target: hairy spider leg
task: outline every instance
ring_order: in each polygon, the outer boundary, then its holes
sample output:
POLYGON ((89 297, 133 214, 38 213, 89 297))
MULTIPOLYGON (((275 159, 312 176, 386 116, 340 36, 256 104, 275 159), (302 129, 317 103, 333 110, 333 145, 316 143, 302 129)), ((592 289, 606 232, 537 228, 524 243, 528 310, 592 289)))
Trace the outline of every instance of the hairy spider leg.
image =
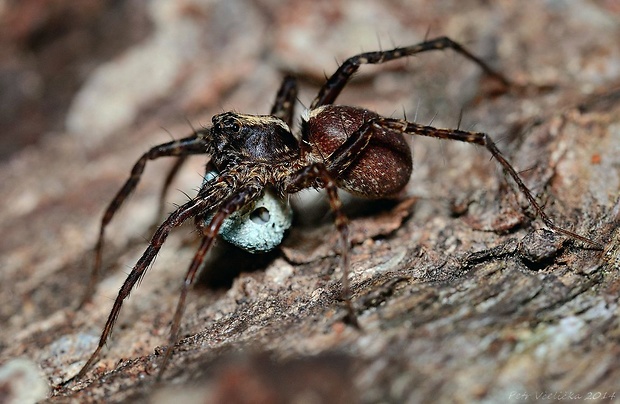
POLYGON ((325 163, 328 171, 336 178, 338 178, 347 171, 347 170, 364 151, 369 144, 372 138, 374 129, 373 121, 371 120, 366 122, 352 134, 327 158, 325 163))
MULTIPOLYGON (((61 384, 66 385, 72 381, 83 378, 91 366, 95 363, 113 328, 121 309, 123 303, 135 286, 143 277, 157 255, 172 229, 178 227, 188 219, 207 212, 215 206, 218 201, 228 197, 230 190, 225 180, 212 183, 208 183, 206 187, 202 189, 198 196, 177 208, 158 228, 154 234, 146 250, 130 272, 119 291, 105 325, 96 349, 78 373, 78 374, 61 384)), ((237 206, 232 203, 239 195, 230 198, 227 205, 237 206)))
POLYGON ((163 217, 166 209, 166 196, 171 185, 190 155, 183 155, 176 158, 175 162, 170 168, 167 174, 160 192, 159 199, 158 208, 152 228, 156 229, 157 226, 161 217, 163 217))
POLYGON ((335 217, 335 224, 340 236, 341 249, 342 285, 342 292, 350 321, 354 326, 359 327, 351 301, 349 280, 348 275, 350 271, 349 252, 351 247, 349 237, 348 220, 342 209, 342 204, 337 192, 338 187, 335 180, 349 168, 365 150, 372 138, 375 127, 372 120, 365 123, 359 128, 322 163, 314 163, 301 169, 295 173, 287 180, 285 192, 292 193, 312 186, 319 180, 320 186, 326 189, 327 194, 331 209, 335 217))
POLYGON ((469 132, 456 129, 441 129, 429 126, 422 125, 404 120, 392 118, 378 118, 370 122, 378 129, 386 128, 396 130, 411 135, 417 135, 451 140, 455 140, 484 146, 500 164, 515 182, 521 192, 526 198, 536 213, 547 226, 554 231, 583 242, 601 250, 604 248, 600 243, 558 226, 547 216, 543 209, 536 200, 517 172, 500 151, 492 140, 487 134, 479 132, 469 132))
POLYGON ((100 230, 97 242, 95 246, 95 261, 89 282, 84 295, 80 304, 80 308, 91 299, 97 283, 100 273, 102 261, 102 256, 105 234, 105 229, 123 203, 134 190, 139 182, 148 160, 153 160, 161 157, 176 156, 181 156, 193 154, 203 154, 205 151, 205 141, 201 136, 205 131, 197 131, 191 136, 159 145, 152 148, 140 157, 133 167, 130 176, 122 187, 117 193, 108 206, 101 220, 100 230))
POLYGON ((342 297, 345 301, 348 315, 348 319, 351 324, 359 328, 356 316, 351 302, 349 281, 348 276, 350 270, 349 255, 350 246, 348 220, 342 209, 342 203, 337 192, 338 187, 333 177, 328 171, 324 163, 313 163, 313 164, 303 167, 286 178, 284 182, 284 191, 287 193, 294 193, 310 187, 317 186, 326 190, 331 209, 334 214, 334 219, 336 228, 340 236, 340 246, 341 250, 340 254, 342 275, 342 297))
POLYGON ((288 75, 284 77, 276 96, 274 103, 270 112, 271 115, 281 119, 290 127, 292 126, 297 95, 298 90, 297 85, 297 81, 295 77, 288 75))
MULTIPOLYGON (((210 129, 201 129, 188 137, 153 147, 140 158, 134 165, 129 178, 110 203, 106 210, 102 219, 99 236, 95 249, 95 262, 90 280, 80 305, 80 308, 91 299, 98 280, 102 261, 102 254, 105 236, 105 229, 119 208, 136 187, 145 168, 146 162, 161 157, 179 156, 169 171, 164 182, 160 196, 160 205, 158 211, 158 217, 163 214, 165 196, 172 182, 189 155, 206 153, 204 139, 200 136, 210 129)), ((78 374, 62 384, 65 385, 76 379, 82 378, 88 369, 96 360, 111 331, 123 301, 128 295, 140 275, 133 283, 129 284, 130 280, 136 269, 142 264, 140 260, 130 274, 116 300, 101 337, 99 346, 78 374), (123 290, 127 290, 126 295, 121 297, 123 290)), ((293 119, 295 102, 297 94, 297 83, 295 78, 288 76, 283 79, 270 114, 280 117, 290 125, 293 119)), ((175 343, 177 338, 180 319, 184 306, 186 291, 182 291, 182 298, 179 302, 171 334, 171 346, 175 343)), ((193 276, 192 271, 196 271, 203 259, 201 251, 207 252, 211 242, 206 245, 204 241, 196 255, 185 281, 193 282, 193 276)), ((155 231, 156 236, 170 219, 184 207, 180 207, 155 231)), ((152 241, 143 258, 155 246, 152 241)), ((212 223, 221 218, 217 215, 212 219, 212 223)), ((164 368, 170 354, 167 350, 164 368)), ((149 259, 149 263, 155 257, 156 253, 149 259)), ((140 271, 145 272, 148 264, 140 271)), ((230 214, 226 214, 222 221, 230 214)), ((216 227, 219 231, 220 223, 216 227)))
MULTIPOLYGON (((349 80, 362 64, 379 64, 427 51, 452 49, 478 65, 487 74, 508 87, 511 82, 461 45, 447 37, 440 37, 411 46, 384 51, 362 53, 347 59, 325 83, 312 103, 310 109, 333 103, 349 80)), ((486 147, 513 179, 520 190, 546 225, 553 230, 588 244, 598 249, 602 249, 602 244, 558 226, 546 215, 518 174, 502 154, 488 135, 482 133, 468 132, 459 130, 439 129, 402 120, 384 118, 373 121, 377 128, 390 128, 398 130, 404 133, 456 140, 482 145, 486 147), (380 123, 385 122, 385 127, 380 123)), ((329 172, 339 174, 345 171, 348 167, 365 149, 369 142, 373 132, 365 124, 344 143, 332 156, 332 163, 328 164, 329 172)))
POLYGON ((348 81, 361 65, 366 64, 379 64, 405 57, 428 51, 451 49, 462 55, 476 64, 488 75, 495 78, 505 86, 509 88, 510 82, 504 76, 496 71, 461 45, 447 37, 434 38, 415 45, 390 50, 362 53, 347 59, 326 82, 321 88, 317 96, 313 101, 310 107, 310 110, 323 105, 332 104, 338 96, 348 81))
POLYGON ((196 216, 196 224, 203 234, 201 244, 188 270, 183 282, 180 295, 172 322, 168 345, 166 349, 158 371, 157 380, 160 380, 166 368, 175 346, 179 339, 180 325, 186 304, 186 299, 188 292, 194 281, 198 271, 203 265, 204 259, 219 231, 221 226, 226 218, 253 201, 259 199, 265 189, 258 184, 252 184, 240 189, 235 195, 228 198, 218 209, 211 220, 208 225, 205 225, 205 219, 203 215, 196 216))
MULTIPOLYGON (((292 126, 294 114, 294 109, 298 90, 297 85, 297 81, 294 76, 286 75, 282 81, 279 89, 276 95, 270 114, 279 118, 286 122, 289 126, 292 126)), ((166 204, 166 196, 171 185, 174 179, 177 175, 187 159, 188 155, 181 155, 170 168, 160 192, 158 213, 156 217, 156 221, 164 215, 166 204)), ((155 229, 157 221, 153 226, 155 229)))

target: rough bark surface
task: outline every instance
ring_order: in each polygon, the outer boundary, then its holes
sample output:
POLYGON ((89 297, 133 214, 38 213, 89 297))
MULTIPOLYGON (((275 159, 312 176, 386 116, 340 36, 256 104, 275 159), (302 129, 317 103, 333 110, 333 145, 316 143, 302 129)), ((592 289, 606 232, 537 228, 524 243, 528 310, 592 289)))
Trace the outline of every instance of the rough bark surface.
MULTIPOLYGON (((370 402, 466 402, 555 401, 572 397, 609 402, 620 401, 620 311, 618 307, 620 251, 620 8, 613 2, 424 1, 233 1, 135 2, 131 12, 116 9, 112 1, 77 12, 70 1, 57 0, 54 11, 35 1, 18 2, 0 9, 4 48, 0 79, 7 89, 0 98, 1 119, 11 116, 1 144, 11 144, 0 165, 0 231, 0 370, 21 357, 35 364, 50 389, 47 402, 370 402), (279 251, 259 259, 231 261, 229 250, 212 263, 217 273, 205 277, 191 294, 182 325, 182 338, 160 385, 154 382, 182 279, 198 244, 191 223, 173 233, 145 278, 125 304, 107 349, 86 379, 60 392, 50 387, 73 375, 94 348, 118 288, 144 249, 156 211, 160 186, 171 162, 150 162, 138 189, 109 227, 104 259, 105 272, 91 304, 76 310, 92 266, 92 252, 102 211, 141 154, 152 145, 184 136, 222 110, 266 114, 285 71, 301 77, 301 105, 308 105, 325 75, 336 69, 336 63, 363 50, 408 45, 441 34, 463 43, 528 91, 501 91, 474 66, 450 51, 420 55, 405 62, 362 69, 339 99, 339 103, 365 106, 388 116, 406 111, 408 118, 442 127, 460 127, 490 133, 558 224, 604 244, 603 253, 549 231, 535 218, 485 150, 471 145, 412 138, 415 174, 398 202, 351 207, 351 291, 361 330, 346 325, 335 230, 323 206, 305 212, 279 251), (114 31, 123 17, 125 30, 93 40, 93 20, 114 31), (53 110, 45 106, 62 86, 53 110), (76 57, 78 43, 90 52, 76 57), (27 111, 42 111, 33 123, 27 111)), ((191 194, 200 184, 205 157, 195 157, 182 172, 173 187, 191 194)), ((19 395, 17 375, 0 377, 0 401, 19 395)), ((169 208, 187 198, 180 192, 170 192, 169 208)))

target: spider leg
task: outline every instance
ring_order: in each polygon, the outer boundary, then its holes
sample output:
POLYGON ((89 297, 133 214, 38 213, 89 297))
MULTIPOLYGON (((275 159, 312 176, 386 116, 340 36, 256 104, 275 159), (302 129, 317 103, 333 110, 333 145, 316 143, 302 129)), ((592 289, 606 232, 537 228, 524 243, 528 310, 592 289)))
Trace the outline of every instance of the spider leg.
MULTIPOLYGON (((166 205, 165 201, 167 193, 173 181, 187 160, 188 155, 182 155, 177 158, 174 163, 170 168, 167 174, 160 192, 158 210, 157 209, 156 220, 158 220, 163 216, 166 209, 166 205)), ((155 222, 154 227, 157 226, 155 222)))
POLYGON ((80 308, 91 299, 99 276, 102 260, 102 254, 104 242, 105 229, 117 211, 136 187, 144 170, 147 161, 156 159, 160 157, 173 156, 184 156, 192 154, 200 154, 205 153, 205 142, 201 135, 203 131, 199 131, 191 136, 159 145, 152 148, 141 156, 139 160, 135 163, 132 169, 131 174, 123 186, 117 193, 108 206, 101 220, 99 236, 95 248, 95 261, 89 282, 84 295, 79 306, 80 308))
POLYGON ((332 104, 338 96, 348 81, 361 65, 366 64, 379 64, 427 51, 451 49, 462 55, 476 64, 488 75, 495 78, 507 87, 510 86, 509 80, 493 69, 487 64, 458 43, 447 37, 441 37, 429 40, 408 47, 396 48, 391 50, 361 53, 346 60, 326 82, 322 87, 310 107, 311 110, 322 105, 332 104))
POLYGON ((180 295, 172 322, 168 346, 167 347, 158 372, 157 380, 160 380, 172 354, 175 345, 179 338, 180 324, 185 308, 187 295, 198 271, 203 265, 205 257, 217 235, 222 224, 226 218, 262 195, 263 189, 261 186, 256 185, 243 188, 223 203, 219 209, 214 215, 209 224, 205 226, 204 221, 204 216, 200 215, 196 217, 196 224, 203 234, 201 244, 193 259, 184 279, 182 286, 180 295))
POLYGON ((363 125, 348 137, 343 144, 338 147, 325 161, 326 167, 329 173, 336 178, 339 178, 364 151, 372 139, 374 129, 373 120, 365 122, 363 125))
POLYGON ((354 326, 359 327, 356 316, 354 312, 350 297, 350 288, 348 276, 350 270, 349 255, 350 246, 348 220, 342 209, 342 203, 337 192, 337 184, 323 163, 313 163, 295 172, 284 181, 284 187, 285 193, 294 193, 306 188, 312 187, 317 185, 317 179, 320 183, 320 186, 326 189, 329 203, 332 211, 335 217, 335 225, 340 237, 341 251, 340 255, 342 271, 342 295, 345 301, 349 320, 354 326))
POLYGON ((294 109, 298 90, 297 86, 297 82, 295 78, 287 75, 283 80, 277 93, 276 98, 272 107, 270 114, 279 118, 286 122, 289 127, 292 126, 294 113, 294 109))
POLYGON ((153 261, 172 229, 179 226, 188 219, 197 216, 210 209, 214 205, 214 201, 222 199, 226 194, 227 188, 222 187, 218 188, 209 188, 212 192, 207 195, 200 195, 176 209, 157 229, 144 253, 132 269, 119 291, 100 337, 99 343, 96 349, 79 372, 78 374, 61 384, 66 385, 74 380, 82 379, 90 368, 96 361, 101 350, 105 344, 113 328, 122 306, 123 302, 129 295, 135 286, 143 277, 153 261))
POLYGON ((597 249, 603 250, 603 246, 599 243, 588 238, 558 226, 550 219, 536 200, 517 172, 500 151, 492 140, 487 134, 479 132, 469 132, 456 129, 440 129, 415 123, 400 119, 386 118, 382 117, 371 121, 373 126, 379 130, 386 129, 396 130, 405 134, 425 136, 443 139, 455 140, 484 146, 500 164, 515 182, 521 192, 526 198, 536 213, 547 226, 554 231, 583 242, 592 246, 597 249))

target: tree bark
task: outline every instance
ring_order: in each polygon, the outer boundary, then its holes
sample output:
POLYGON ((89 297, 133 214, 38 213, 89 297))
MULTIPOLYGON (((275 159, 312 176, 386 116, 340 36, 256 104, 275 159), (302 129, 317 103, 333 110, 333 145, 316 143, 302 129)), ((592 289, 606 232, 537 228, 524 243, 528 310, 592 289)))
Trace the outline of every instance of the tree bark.
MULTIPOLYGON (((58 112, 68 129, 42 134, 36 143, 11 154, 0 165, 0 191, 3 195, 0 282, 0 362, 5 365, 18 356, 36 363, 50 388, 49 402, 162 402, 185 399, 206 402, 453 402, 586 399, 620 400, 620 327, 618 303, 620 255, 620 94, 619 11, 610 3, 500 2, 428 2, 299 2, 283 5, 270 1, 220 3, 195 0, 178 9, 149 4, 143 12, 154 20, 147 35, 104 63, 88 69, 70 107, 58 112), (300 76, 302 105, 309 105, 324 77, 336 69, 334 57, 340 61, 363 50, 409 45, 422 40, 430 26, 430 37, 445 35, 463 43, 520 86, 504 90, 456 53, 422 54, 405 62, 361 69, 337 102, 368 107, 390 117, 405 109, 408 119, 440 127, 459 127, 490 133, 556 224, 603 244, 604 251, 547 230, 486 150, 469 144, 413 138, 414 172, 407 190, 394 201, 345 206, 351 220, 351 294, 360 329, 348 325, 341 290, 338 243, 331 217, 320 204, 300 215, 280 250, 271 254, 232 261, 241 254, 224 250, 191 294, 182 324, 182 335, 161 384, 154 383, 182 279, 198 245, 191 222, 172 234, 141 284, 125 304, 107 347, 88 377, 61 391, 51 387, 72 376, 93 350, 119 286, 146 246, 162 183, 170 162, 149 162, 141 184, 107 230, 103 276, 91 303, 75 311, 89 277, 100 216, 140 155, 151 146, 192 133, 190 125, 206 125, 213 114, 229 109, 247 113, 267 113, 284 72, 300 76)), ((206 157, 192 158, 173 186, 190 194, 200 185, 206 157)), ((16 379, 0 377, 0 391, 16 397, 16 379)), ((16 40, 12 58, 24 62, 27 43, 16 40)), ((55 43, 59 59, 73 42, 55 39, 55 43)), ((169 192, 168 205, 185 201, 183 193, 169 192)))

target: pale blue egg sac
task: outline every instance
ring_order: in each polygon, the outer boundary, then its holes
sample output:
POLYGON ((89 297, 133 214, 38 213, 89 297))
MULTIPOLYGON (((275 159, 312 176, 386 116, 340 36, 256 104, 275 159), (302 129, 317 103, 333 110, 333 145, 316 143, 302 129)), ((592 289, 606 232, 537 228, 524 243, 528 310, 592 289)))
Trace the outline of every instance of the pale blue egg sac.
MULTIPOLYGON (((293 212, 288 198, 281 199, 272 191, 266 190, 263 196, 254 204, 234 213, 223 222, 219 232, 222 239, 250 253, 262 253, 271 251, 280 245, 286 232, 292 226, 293 212)), ((218 174, 214 171, 210 171, 205 175, 204 182, 214 179, 218 174)), ((205 221, 207 225, 213 216, 210 216, 205 221)))

